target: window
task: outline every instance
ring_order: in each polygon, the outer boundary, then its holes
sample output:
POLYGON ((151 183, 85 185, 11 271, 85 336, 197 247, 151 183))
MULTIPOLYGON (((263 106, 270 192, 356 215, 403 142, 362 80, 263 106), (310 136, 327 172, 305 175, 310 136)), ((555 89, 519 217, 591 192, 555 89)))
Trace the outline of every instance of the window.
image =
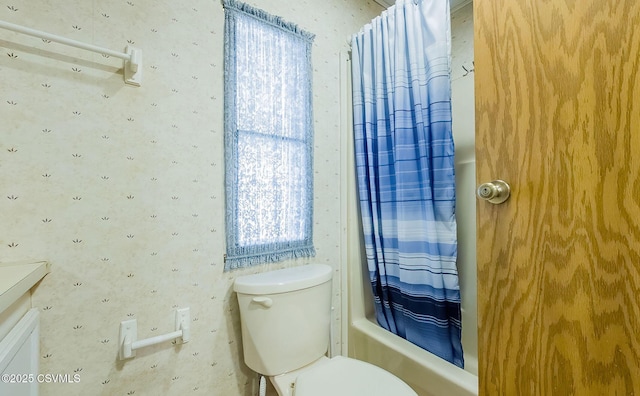
POLYGON ((311 45, 314 36, 279 18, 234 0, 225 0, 225 167, 227 256, 225 270, 262 263, 315 255, 312 239, 313 180, 312 165, 313 133, 312 128, 311 45))

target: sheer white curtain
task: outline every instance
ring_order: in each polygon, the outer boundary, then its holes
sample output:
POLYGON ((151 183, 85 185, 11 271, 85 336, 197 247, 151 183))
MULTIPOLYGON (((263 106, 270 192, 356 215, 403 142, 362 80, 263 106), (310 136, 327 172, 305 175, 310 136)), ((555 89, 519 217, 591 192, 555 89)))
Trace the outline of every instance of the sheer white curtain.
POLYGON ((227 268, 231 268, 315 254, 312 242, 313 179, 312 168, 311 57, 311 45, 313 36, 282 20, 245 4, 233 1, 225 1, 225 143, 227 214, 227 268))

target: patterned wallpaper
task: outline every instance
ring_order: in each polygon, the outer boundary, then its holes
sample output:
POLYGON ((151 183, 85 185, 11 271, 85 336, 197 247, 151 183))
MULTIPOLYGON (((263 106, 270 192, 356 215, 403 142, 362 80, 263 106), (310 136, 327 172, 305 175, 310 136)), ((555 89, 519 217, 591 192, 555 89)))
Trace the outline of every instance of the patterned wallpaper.
POLYGON ((79 384, 41 384, 42 395, 251 395, 257 392, 256 376, 242 363, 239 317, 232 282, 237 275, 321 261, 334 266, 335 346, 340 346, 340 253, 343 249, 340 187, 340 111, 339 52, 347 49, 346 38, 380 12, 380 6, 369 0, 255 0, 248 3, 296 23, 316 36, 313 49, 315 138, 315 243, 318 257, 223 273, 224 233, 222 99, 223 10, 220 1, 123 0, 83 1, 9 0, 0 6, 0 19, 119 51, 129 43, 143 51, 143 79, 141 88, 124 85, 120 60, 0 29, 0 262, 41 258, 52 262, 52 271, 35 290, 33 304, 41 309, 41 373, 81 375, 79 384), (175 308, 191 308, 191 341, 183 345, 164 344, 139 350, 135 358, 122 363, 116 359, 119 321, 137 318, 139 339, 173 331, 175 308))
POLYGON ((473 27, 473 3, 469 0, 459 1, 460 5, 451 13, 451 30, 452 40, 451 47, 451 80, 455 81, 461 78, 469 76, 474 72, 474 55, 473 38, 474 34, 473 27))

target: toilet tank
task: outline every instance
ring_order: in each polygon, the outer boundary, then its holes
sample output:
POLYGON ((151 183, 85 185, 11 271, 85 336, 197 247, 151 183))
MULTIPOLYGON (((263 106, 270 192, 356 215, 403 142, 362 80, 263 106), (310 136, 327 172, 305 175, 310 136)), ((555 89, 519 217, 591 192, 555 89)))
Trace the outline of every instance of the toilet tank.
POLYGON ((234 283, 234 289, 237 293, 241 319, 242 337, 245 364, 254 371, 267 376, 274 376, 295 370, 313 362, 325 354, 329 343, 331 307, 331 284, 332 268, 321 263, 302 266, 237 277, 234 283))

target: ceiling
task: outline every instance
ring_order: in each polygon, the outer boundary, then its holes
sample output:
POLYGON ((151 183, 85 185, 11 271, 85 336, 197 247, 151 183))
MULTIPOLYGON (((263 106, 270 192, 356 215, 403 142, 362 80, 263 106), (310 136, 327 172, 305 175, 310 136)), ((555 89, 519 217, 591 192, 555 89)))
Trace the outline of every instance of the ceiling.
MULTIPOLYGON (((452 10, 454 10, 462 6, 472 2, 472 0, 450 0, 450 6, 452 10)), ((395 0, 373 0, 375 1, 379 4, 385 8, 387 8, 395 4, 395 0)))

